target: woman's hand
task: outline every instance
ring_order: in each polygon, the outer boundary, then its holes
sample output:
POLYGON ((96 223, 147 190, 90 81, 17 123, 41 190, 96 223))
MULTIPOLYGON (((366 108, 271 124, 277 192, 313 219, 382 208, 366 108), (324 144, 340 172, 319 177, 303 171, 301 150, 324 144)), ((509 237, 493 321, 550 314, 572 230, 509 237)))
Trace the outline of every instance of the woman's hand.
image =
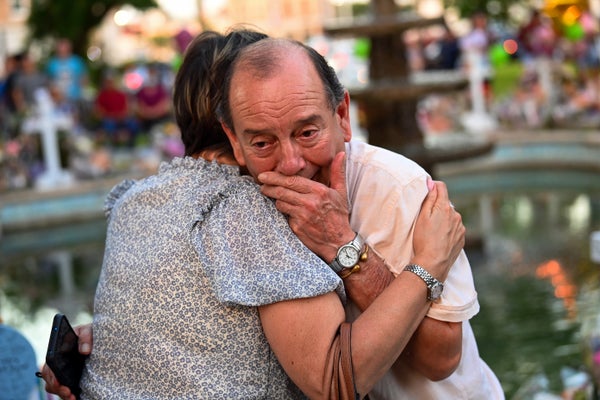
MULTIPOLYGON (((46 392, 58 395, 63 400, 76 400, 76 397, 67 386, 61 385, 56 378, 53 372, 47 364, 44 364, 41 371, 42 377, 45 382, 45 388, 46 392)), ((80 325, 73 328, 78 337, 79 353, 86 355, 90 355, 92 348, 93 337, 92 328, 92 324, 88 324, 84 325, 80 325)))
POLYGON ((442 282, 446 279, 449 271, 464 247, 466 230, 462 222, 462 217, 454 208, 448 197, 448 193, 445 183, 437 181, 428 181, 430 190, 424 201, 415 225, 413 241, 414 256, 411 262, 421 265, 432 275, 442 282))

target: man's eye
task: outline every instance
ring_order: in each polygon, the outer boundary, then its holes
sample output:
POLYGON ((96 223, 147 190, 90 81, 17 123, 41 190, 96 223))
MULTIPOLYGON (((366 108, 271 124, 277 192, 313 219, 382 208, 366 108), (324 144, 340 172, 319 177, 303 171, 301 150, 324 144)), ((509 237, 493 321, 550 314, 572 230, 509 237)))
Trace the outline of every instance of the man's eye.
POLYGON ((305 138, 309 138, 317 134, 318 131, 316 129, 314 130, 306 130, 301 132, 301 136, 305 138))
POLYGON ((264 148, 268 146, 268 143, 265 141, 258 141, 260 142, 255 142, 253 143, 253 147, 260 149, 264 148))

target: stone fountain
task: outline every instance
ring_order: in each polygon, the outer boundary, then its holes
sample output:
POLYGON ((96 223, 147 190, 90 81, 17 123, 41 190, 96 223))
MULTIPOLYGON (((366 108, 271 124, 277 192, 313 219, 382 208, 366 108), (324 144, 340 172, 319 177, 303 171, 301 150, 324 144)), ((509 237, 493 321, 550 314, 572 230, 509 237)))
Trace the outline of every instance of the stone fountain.
POLYGON ((359 88, 349 88, 351 98, 361 104, 366 116, 366 127, 369 143, 398 152, 416 161, 433 175, 433 166, 437 163, 464 159, 487 153, 493 148, 492 142, 482 137, 474 137, 466 143, 452 146, 425 146, 424 135, 417 122, 416 116, 419 99, 428 94, 463 90, 469 86, 469 78, 455 72, 426 74, 417 81, 411 75, 407 58, 406 46, 403 35, 407 30, 435 25, 446 25, 443 17, 425 18, 406 12, 399 12, 393 0, 371 0, 371 15, 351 20, 350 24, 339 23, 325 27, 325 34, 337 37, 357 37, 370 39, 371 47, 369 58, 369 82, 367 86, 359 88))

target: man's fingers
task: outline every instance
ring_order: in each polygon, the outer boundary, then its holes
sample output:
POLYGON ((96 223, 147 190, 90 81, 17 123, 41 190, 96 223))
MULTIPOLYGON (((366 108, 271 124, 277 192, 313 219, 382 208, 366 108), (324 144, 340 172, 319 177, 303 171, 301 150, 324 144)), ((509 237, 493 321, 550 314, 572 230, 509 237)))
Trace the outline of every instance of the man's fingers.
POLYGON ((258 181, 264 185, 284 187, 296 192, 301 193, 311 193, 312 183, 310 179, 302 177, 297 175, 292 176, 288 176, 272 171, 264 172, 258 175, 258 181))
POLYGON ((278 186, 266 185, 262 185, 260 189, 263 194, 268 197, 276 200, 282 202, 288 203, 291 205, 299 206, 303 204, 304 193, 300 193, 286 187, 278 186))

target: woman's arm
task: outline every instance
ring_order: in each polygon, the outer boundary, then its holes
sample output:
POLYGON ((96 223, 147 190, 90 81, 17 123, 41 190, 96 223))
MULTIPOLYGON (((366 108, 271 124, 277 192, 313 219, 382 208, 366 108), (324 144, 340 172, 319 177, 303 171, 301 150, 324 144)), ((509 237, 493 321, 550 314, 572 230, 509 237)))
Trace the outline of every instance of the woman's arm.
MULTIPOLYGON (((332 382, 337 380, 331 357, 336 357, 332 350, 339 339, 337 331, 345 318, 344 309, 336 294, 330 293, 319 297, 281 302, 258 308, 263 328, 271 347, 288 375, 310 399, 330 398, 332 382)), ((406 345, 428 309, 429 305, 426 299, 426 287, 422 280, 413 274, 401 274, 389 286, 353 324, 351 344, 354 377, 357 391, 364 396, 394 363, 406 345)))

